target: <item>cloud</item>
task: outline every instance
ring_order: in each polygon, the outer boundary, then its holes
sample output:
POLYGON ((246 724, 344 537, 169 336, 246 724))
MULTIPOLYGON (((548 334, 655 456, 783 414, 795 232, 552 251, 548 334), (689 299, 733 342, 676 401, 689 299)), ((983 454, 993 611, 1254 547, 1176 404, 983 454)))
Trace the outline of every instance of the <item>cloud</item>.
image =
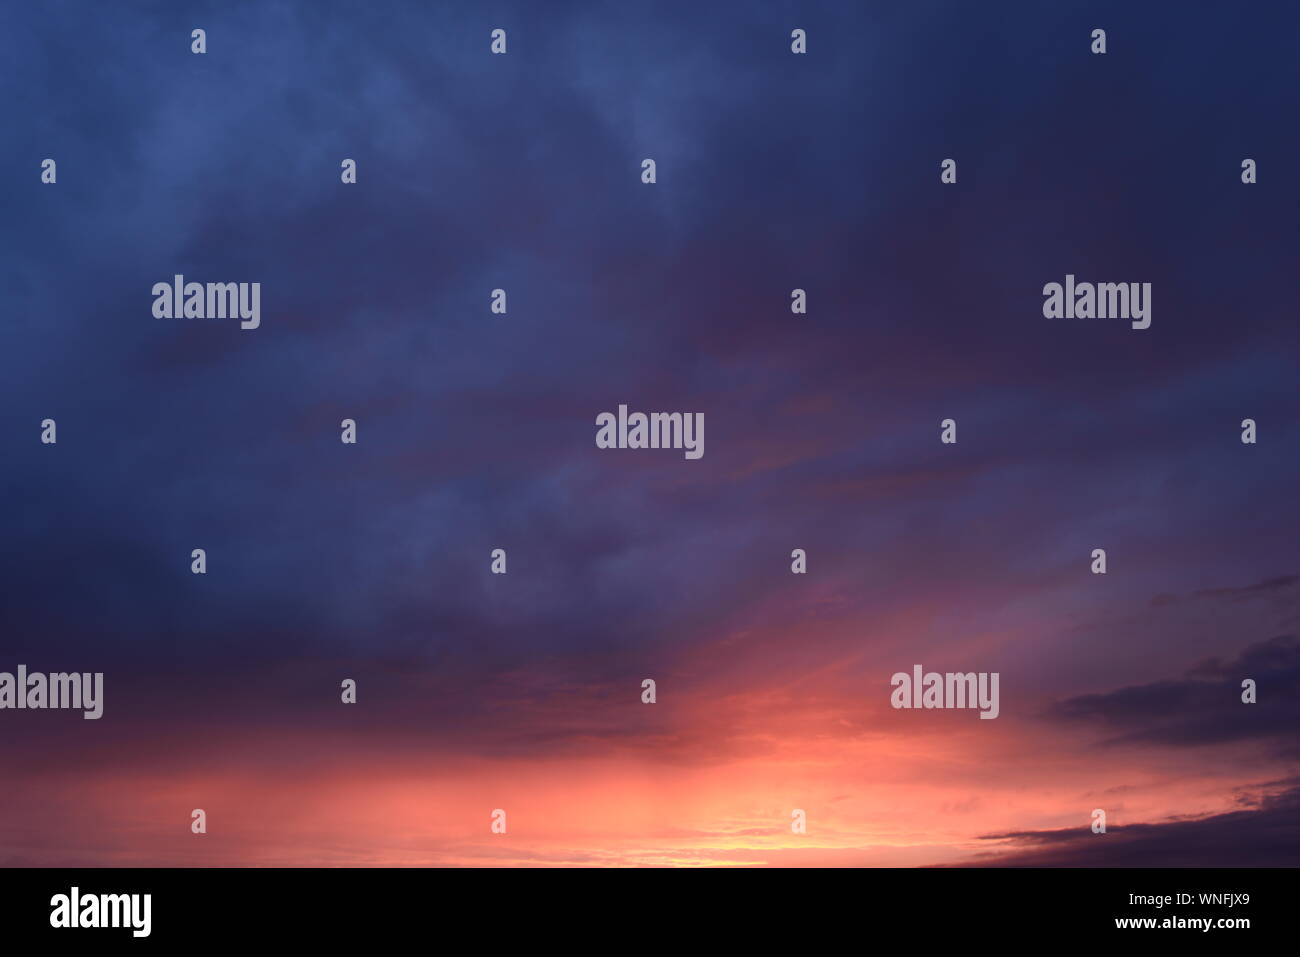
POLYGON ((1300 782, 1292 782, 1293 786, 1260 799, 1256 807, 1189 820, 1109 826, 1104 834, 1093 834, 1089 823, 1071 829, 1008 832, 983 836, 982 840, 1009 844, 1012 849, 997 851, 962 866, 1049 867, 1260 867, 1293 866, 1300 857, 1300 782))
POLYGON ((1297 756, 1296 731, 1300 726, 1300 638, 1287 634, 1251 645, 1234 659, 1209 658, 1192 667, 1183 679, 1157 682, 1066 699, 1049 708, 1049 717, 1074 724, 1099 723, 1112 733, 1106 744, 1142 742, 1183 747, 1193 747, 1259 739, 1271 741, 1285 755, 1297 756), (1242 681, 1248 677, 1256 682, 1258 699, 1254 705, 1242 702, 1242 681))

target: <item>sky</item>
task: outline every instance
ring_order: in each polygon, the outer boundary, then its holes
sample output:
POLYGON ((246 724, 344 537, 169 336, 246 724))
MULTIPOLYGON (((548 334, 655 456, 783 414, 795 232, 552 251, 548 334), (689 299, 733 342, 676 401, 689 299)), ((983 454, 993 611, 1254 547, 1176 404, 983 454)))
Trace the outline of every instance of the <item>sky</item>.
POLYGON ((12 866, 617 866, 1240 865, 1300 863, 1300 408, 1295 296, 1300 14, 1284 5, 1077 3, 381 3, 42 3, 0 9, 2 341, 0 351, 0 670, 103 672, 105 713, 0 710, 0 864, 12 866), (891 677, 913 668, 1000 674, 1000 714, 891 708, 891 677), (261 282, 261 323, 154 318, 152 286, 178 274, 197 282, 261 282), (1152 284, 1152 322, 1044 318, 1042 286, 1066 278, 1152 284), (596 447, 596 416, 618 409, 703 413, 705 454, 596 447), (494 28, 507 30, 507 54, 489 52, 494 28), (494 288, 508 291, 506 315, 489 311, 494 288), (807 290, 808 314, 791 314, 794 288, 807 290), (206 30, 207 53, 191 54, 191 29, 206 30), (342 419, 357 421, 357 444, 340 442, 342 419), (1089 52, 1094 28, 1107 30, 1107 53, 1089 52), (1107 550, 1107 574, 1092 574, 1092 549, 1107 550), (807 55, 789 50, 794 28, 807 31, 807 55), (957 160, 957 183, 939 181, 943 159, 957 160), (1242 159, 1257 161, 1258 183, 1241 182, 1242 159))

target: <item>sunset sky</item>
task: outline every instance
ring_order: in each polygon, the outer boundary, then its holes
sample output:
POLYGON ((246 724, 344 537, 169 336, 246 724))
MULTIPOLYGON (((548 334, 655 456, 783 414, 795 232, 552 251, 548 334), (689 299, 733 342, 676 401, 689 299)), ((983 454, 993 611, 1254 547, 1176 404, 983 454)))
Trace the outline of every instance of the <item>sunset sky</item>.
POLYGON ((1126 3, 217 4, 12 4, 0 13, 3 346, 0 350, 0 670, 104 672, 104 713, 0 710, 0 865, 1220 865, 1300 863, 1300 316, 1296 301, 1300 80, 1296 9, 1180 5, 1177 18, 1126 3), (913 667, 1000 673, 1000 714, 890 708, 890 676, 913 667), (151 287, 178 274, 195 281, 262 283, 262 323, 153 318, 151 287), (705 414, 705 454, 596 448, 596 415, 629 408, 705 414), (1043 284, 1083 280, 1152 283, 1152 324, 1043 318, 1043 284), (807 289, 808 315, 790 314, 791 289, 807 289), (495 27, 508 30, 508 55, 488 53, 495 27), (1108 54, 1089 54, 1093 28, 1108 30, 1108 54), (490 574, 491 549, 507 550, 508 574, 490 574), (794 27, 808 31, 808 55, 789 52, 794 27), (207 575, 190 574, 191 549, 207 550, 207 575), (192 28, 206 28, 208 53, 190 54, 192 28), (357 420, 357 445, 340 443, 340 420, 357 420), (39 442, 44 418, 58 421, 58 445, 39 442), (1107 549, 1107 575, 1090 573, 1092 549, 1107 549), (1259 703, 1241 704, 1241 679, 1257 681, 1259 703), (488 311, 496 287, 508 290, 508 314, 488 311), (44 158, 58 160, 58 184, 40 183, 44 158), (807 575, 790 574, 793 548, 807 551, 807 575), (344 157, 357 160, 357 184, 339 182, 344 157), (208 834, 190 833, 193 808, 207 811, 208 834), (959 182, 940 184, 940 161, 952 157, 959 182), (1245 417, 1258 422, 1258 444, 1239 441, 1245 417), (958 443, 939 443, 946 417, 958 421, 958 443), (640 182, 644 157, 657 160, 658 183, 640 182), (357 704, 340 703, 343 679, 357 681, 357 704), (1108 833, 1090 833, 1093 809, 1106 810, 1108 833), (1240 181, 1245 157, 1258 161, 1258 183, 1240 181))

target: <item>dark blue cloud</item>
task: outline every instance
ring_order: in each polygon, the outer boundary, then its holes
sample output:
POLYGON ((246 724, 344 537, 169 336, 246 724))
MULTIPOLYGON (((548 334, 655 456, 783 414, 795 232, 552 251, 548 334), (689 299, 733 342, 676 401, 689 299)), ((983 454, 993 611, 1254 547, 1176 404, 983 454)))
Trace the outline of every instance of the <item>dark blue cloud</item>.
POLYGON ((1107 827, 1105 834, 1094 834, 1087 826, 1065 830, 1012 832, 985 836, 985 840, 1003 842, 1004 849, 979 859, 970 866, 1051 867, 1292 867, 1300 854, 1300 787, 1293 786, 1260 798, 1249 807, 1203 818, 1107 827))
MULTIPOLYGON (((953 618, 992 627, 1009 603, 1049 614, 1179 592, 1290 572, 1297 429, 1292 289, 1295 129, 1294 12, 1179 9, 1177 17, 1124 5, 916 5, 885 11, 835 3, 762 7, 564 5, 242 4, 121 8, 60 3, 8 11, 0 49, 11 99, 0 166, 7 220, 1 269, 9 297, 0 372, 6 522, 4 630, 10 654, 80 656, 139 667, 342 654, 468 660, 489 671, 613 649, 634 661, 717 632, 763 595, 803 617, 784 557, 801 545, 861 618, 942 593, 953 618), (708 452, 700 462, 596 452, 593 417, 619 404, 706 412, 708 452), (1154 327, 1044 321, 1039 289, 1067 273, 1154 282, 1154 327), (263 328, 152 319, 150 285, 174 275, 263 282, 263 328), (1117 570, 1104 592, 1078 574, 1088 550, 1104 540, 1117 570), (503 583, 486 575, 488 549, 508 547, 512 573, 503 583), (1261 421, 1261 445, 1245 449, 1235 436, 1242 416, 1261 421), (812 314, 796 320, 786 306, 791 287, 808 288, 812 314), (1111 34, 1106 58, 1087 55, 1087 33, 1100 24, 1111 34), (488 30, 510 29, 510 55, 488 56, 488 30), (789 28, 808 28, 812 54, 788 55, 789 28), (936 443, 940 418, 962 423, 955 450, 936 443), (35 443, 44 416, 60 420, 56 449, 35 443), (208 548, 208 578, 188 575, 189 550, 208 548), (1262 163, 1257 187, 1236 180, 1243 155, 1262 163), (487 293, 508 288, 509 317, 488 314, 487 293), (357 448, 336 441, 342 417, 359 419, 357 448), (359 159, 358 186, 337 182, 341 157, 359 159), (938 184, 938 162, 958 158, 959 186, 938 184), (637 182, 644 155, 660 161, 657 187, 637 182), (58 158, 59 185, 38 183, 38 162, 58 158), (209 54, 189 54, 189 29, 208 30, 209 54)), ((1176 634, 1154 640, 1151 655, 1170 654, 1176 634)))

